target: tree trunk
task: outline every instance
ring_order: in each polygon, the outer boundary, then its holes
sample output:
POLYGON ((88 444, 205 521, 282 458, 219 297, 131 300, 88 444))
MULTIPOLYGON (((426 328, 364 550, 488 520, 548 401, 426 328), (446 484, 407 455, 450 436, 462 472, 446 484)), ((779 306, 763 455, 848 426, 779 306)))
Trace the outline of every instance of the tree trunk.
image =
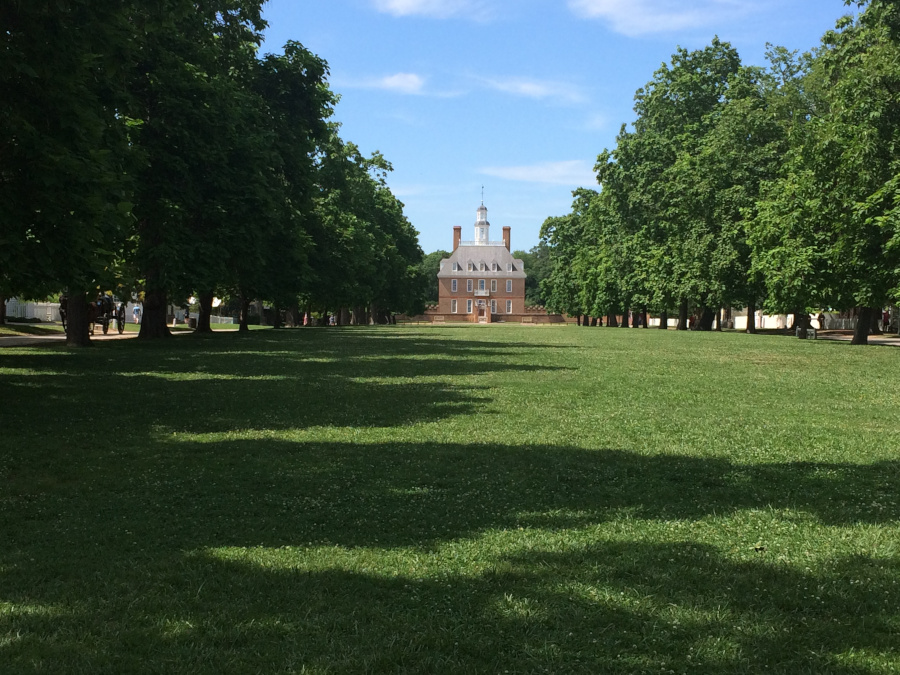
POLYGON ((590 327, 596 327, 597 325, 597 317, 591 317, 590 327))
POLYGON ((590 316, 586 314, 584 316, 583 314, 583 319, 581 325, 584 327, 589 327, 590 325, 590 316))
POLYGON ((677 327, 677 330, 682 331, 688 330, 688 301, 685 299, 683 299, 680 304, 679 309, 679 315, 677 327))
POLYGON ((868 345, 868 336, 871 326, 871 318, 875 310, 869 307, 860 307, 856 328, 852 339, 851 344, 856 345, 868 345))
POLYGON ((756 323, 756 309, 755 302, 749 302, 747 309, 747 320, 746 333, 751 334, 756 334, 757 330, 756 323))
POLYGON ((8 299, 4 296, 0 296, 0 325, 5 324, 6 320, 6 314, 7 312, 6 307, 6 303, 8 299))
POLYGON ((622 319, 619 327, 624 328, 630 328, 629 317, 629 309, 624 307, 622 314, 622 319))
POLYGON ((660 322, 659 329, 664 330, 668 330, 668 311, 663 309, 660 313, 660 322))
POLYGON ((581 327, 581 319, 582 315, 579 313, 577 314, 576 315, 576 320, 577 326, 581 327))
POLYGON ((645 306, 641 311, 642 328, 646 329, 649 328, 649 315, 648 310, 645 306))
POLYGON ((67 294, 67 320, 66 343, 67 347, 86 347, 91 345, 90 336, 90 326, 87 293, 69 290, 67 294))
POLYGON ((350 310, 346 307, 341 307, 338 313, 337 324, 343 326, 350 325, 351 317, 350 310))
POLYGON ((810 316, 804 312, 799 314, 795 314, 795 331, 799 339, 808 339, 808 332, 810 324, 809 317, 810 316))
POLYGON ((878 308, 873 308, 871 319, 871 323, 870 332, 871 335, 883 335, 880 325, 882 319, 881 310, 878 308))
POLYGON ((211 291, 199 294, 199 314, 196 329, 196 333, 201 333, 210 334, 213 332, 211 326, 211 316, 214 293, 211 291))
POLYGON ((720 308, 716 314, 716 326, 715 330, 718 332, 722 332, 722 328, 724 311, 725 310, 720 308))
POLYGON ((241 294, 240 304, 239 332, 249 332, 249 320, 250 300, 241 294))
POLYGON ((713 322, 715 318, 715 314, 710 307, 704 306, 702 312, 699 322, 699 330, 701 331, 708 332, 712 330, 713 322))
POLYGON ((613 328, 618 327, 618 321, 615 314, 609 313, 607 316, 607 327, 613 328))
POLYGON ((170 337, 171 333, 167 321, 167 295, 165 290, 145 290, 142 319, 140 326, 139 339, 154 339, 170 337))

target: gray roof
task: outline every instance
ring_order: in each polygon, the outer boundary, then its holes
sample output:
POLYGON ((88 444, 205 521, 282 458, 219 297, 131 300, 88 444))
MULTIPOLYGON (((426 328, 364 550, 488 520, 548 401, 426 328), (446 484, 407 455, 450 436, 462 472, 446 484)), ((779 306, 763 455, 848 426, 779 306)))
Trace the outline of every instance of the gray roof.
POLYGON ((466 246, 460 245, 449 257, 441 261, 441 268, 437 276, 443 278, 477 276, 485 278, 526 278, 523 260, 514 258, 505 246, 466 246), (453 272, 453 263, 458 263, 461 269, 453 272), (468 265, 471 261, 474 265, 474 271, 468 271, 468 265), (491 271, 493 263, 497 263, 499 271, 491 271), (507 271, 508 262, 513 264, 513 271, 507 271), (485 271, 480 270, 481 263, 485 263, 485 271))

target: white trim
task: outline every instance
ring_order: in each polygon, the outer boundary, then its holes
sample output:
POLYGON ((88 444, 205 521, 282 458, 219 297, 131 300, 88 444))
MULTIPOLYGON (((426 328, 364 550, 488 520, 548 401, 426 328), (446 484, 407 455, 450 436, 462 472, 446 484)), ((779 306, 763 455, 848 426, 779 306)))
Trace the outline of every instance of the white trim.
POLYGON ((491 302, 491 313, 493 314, 497 314, 497 308, 496 301, 497 300, 493 299, 489 302, 491 302))
POLYGON ((467 299, 467 314, 472 314, 473 312, 473 300, 471 299, 467 299))
POLYGON ((507 300, 506 303, 506 313, 508 314, 512 314, 512 300, 507 300))
POLYGON ((457 312, 457 299, 451 299, 451 305, 450 303, 451 313, 456 314, 457 312))
POLYGON ((497 291, 497 280, 492 278, 491 283, 491 289, 490 289, 492 293, 496 293, 497 291))
POLYGON ((457 281, 456 279, 452 279, 451 282, 451 292, 456 293, 458 290, 458 286, 457 281))
POLYGON ((506 292, 508 293, 512 293, 512 280, 507 280, 506 287, 506 292))
POLYGON ((473 280, 471 279, 467 279, 467 292, 471 293, 472 291, 473 293, 473 280))

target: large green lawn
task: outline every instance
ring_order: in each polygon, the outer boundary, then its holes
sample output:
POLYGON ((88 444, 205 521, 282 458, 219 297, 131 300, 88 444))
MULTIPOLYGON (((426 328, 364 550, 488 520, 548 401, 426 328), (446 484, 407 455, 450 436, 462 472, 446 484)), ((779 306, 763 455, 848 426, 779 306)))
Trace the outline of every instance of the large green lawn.
POLYGON ((119 340, 76 352, 54 347, 0 350, 0 670, 5 673, 789 673, 897 673, 900 659, 900 349, 773 337, 576 327, 475 326, 292 330, 173 338, 159 345, 119 340))

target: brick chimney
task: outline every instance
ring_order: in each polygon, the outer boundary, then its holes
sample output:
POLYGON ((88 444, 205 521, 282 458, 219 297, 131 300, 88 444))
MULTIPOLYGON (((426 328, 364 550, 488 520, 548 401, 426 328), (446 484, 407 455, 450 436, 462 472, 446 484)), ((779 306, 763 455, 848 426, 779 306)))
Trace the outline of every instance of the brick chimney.
POLYGON ((459 246, 461 238, 461 226, 454 226, 453 231, 454 231, 453 238, 453 251, 457 250, 459 246))
POLYGON ((510 226, 505 226, 502 228, 503 236, 503 240, 504 244, 508 251, 511 251, 510 228, 510 226))

